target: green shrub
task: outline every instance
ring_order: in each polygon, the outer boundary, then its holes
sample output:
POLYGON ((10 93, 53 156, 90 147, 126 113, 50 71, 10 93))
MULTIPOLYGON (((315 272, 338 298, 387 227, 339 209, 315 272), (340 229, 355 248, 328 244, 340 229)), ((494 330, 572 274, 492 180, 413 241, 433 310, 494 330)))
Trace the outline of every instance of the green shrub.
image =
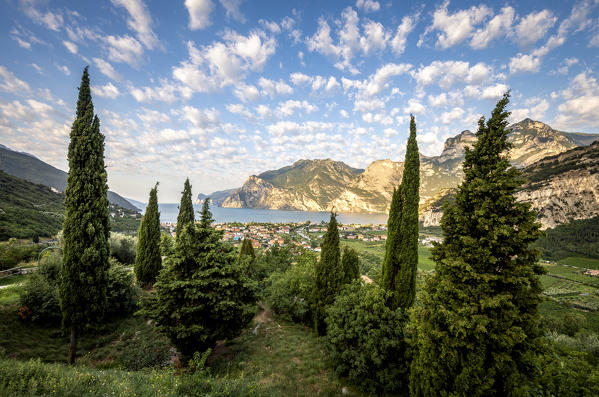
POLYGON ((29 309, 29 311, 25 310, 21 311, 23 318, 42 324, 55 324, 59 323, 62 317, 56 283, 49 281, 41 272, 37 272, 30 275, 25 282, 20 292, 20 296, 19 301, 21 306, 29 309))
POLYGON ((297 257, 297 262, 292 265, 284 272, 279 271, 272 274, 266 281, 265 297, 269 305, 277 314, 288 315, 292 320, 309 325, 312 321, 312 299, 314 284, 314 264, 317 259, 316 254, 306 251, 301 255, 297 257))
POLYGON ((14 237, 5 242, 0 243, 0 270, 2 270, 17 267, 19 263, 23 262, 30 261, 36 258, 41 246, 34 244, 29 244, 19 245, 19 243, 14 237))
POLYGON ((406 313, 400 309, 392 310, 385 305, 391 294, 375 284, 362 285, 360 281, 356 281, 344 288, 327 311, 327 339, 331 349, 331 357, 338 373, 348 377, 350 381, 373 393, 380 394, 384 392, 407 392, 408 363, 407 354, 407 345, 404 338, 404 330, 407 319, 406 313))
POLYGON ((119 315, 131 313, 137 310, 140 292, 138 287, 134 286, 132 272, 119 264, 115 261, 111 259, 111 265, 107 274, 107 315, 119 315))
POLYGON ((541 367, 541 375, 539 379, 539 389, 537 395, 546 396, 574 397, 583 396, 595 396, 599 395, 599 369, 592 365, 587 361, 584 353, 577 352, 566 349, 557 345, 552 344, 545 355, 542 358, 541 367))
POLYGON ((168 343, 156 343, 156 341, 146 337, 138 337, 133 343, 129 343, 123 350, 123 354, 118 361, 122 366, 125 369, 134 371, 152 367, 155 368, 164 366, 172 355, 171 349, 168 343))
POLYGON ((128 235, 121 233, 111 233, 109 241, 110 247, 110 256, 116 259, 123 264, 130 265, 134 264, 135 260, 136 252, 136 237, 128 235))
POLYGON ((283 272, 289 268, 295 259, 293 253, 288 246, 280 247, 277 243, 267 250, 262 252, 258 250, 255 261, 254 260, 250 269, 250 277, 255 281, 260 283, 276 271, 283 272))
POLYGON ((56 251, 52 251, 43 255, 40 261, 38 272, 48 281, 56 285, 59 281, 60 271, 62 264, 62 254, 56 251))
POLYGON ((563 330, 566 335, 572 336, 576 335, 584 325, 586 321, 585 317, 581 313, 569 312, 564 316, 563 325, 563 330))

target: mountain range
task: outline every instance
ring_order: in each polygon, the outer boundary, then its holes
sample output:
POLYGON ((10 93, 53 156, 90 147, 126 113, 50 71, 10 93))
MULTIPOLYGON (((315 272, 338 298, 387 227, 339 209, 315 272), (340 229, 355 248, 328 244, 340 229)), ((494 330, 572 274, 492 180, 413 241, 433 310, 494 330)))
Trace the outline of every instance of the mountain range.
MULTIPOLYGON (((41 184, 52 188, 59 192, 64 192, 66 187, 67 173, 44 162, 29 153, 14 151, 3 145, 0 145, 0 169, 8 174, 35 184, 41 184)), ((110 203, 129 210, 138 212, 141 210, 118 194, 112 191, 108 191, 108 199, 110 203)))
MULTIPOLYGON (((387 159, 374 161, 365 169, 356 169, 342 162, 327 160, 300 160, 287 167, 250 176, 240 188, 212 193, 210 197, 216 205, 234 208, 259 208, 316 211, 362 212, 381 213, 388 212, 393 190, 400 182, 403 172, 403 163, 387 159)), ((599 138, 599 134, 571 133, 556 130, 544 123, 527 118, 508 127, 510 132, 508 138, 513 146, 509 154, 513 166, 523 169, 526 178, 541 174, 541 170, 551 166, 555 169, 550 182, 545 180, 527 184, 519 194, 520 199, 533 202, 533 207, 542 209, 540 219, 544 227, 551 227, 568 219, 581 219, 593 213, 599 213, 599 193, 593 187, 593 162, 584 164, 575 172, 570 169, 568 174, 560 165, 562 160, 570 162, 577 156, 591 157, 597 145, 587 146, 599 138), (584 189, 586 199, 582 205, 565 196, 584 189), (550 211, 541 207, 550 200, 557 209, 560 205, 577 206, 561 211, 550 211), (585 146, 589 149, 575 150, 566 157, 554 156, 585 146), (552 194, 551 198, 540 199, 546 194, 552 194)), ((460 183, 463 177, 462 166, 466 146, 472 146, 476 141, 476 135, 467 130, 446 140, 442 153, 438 156, 421 156, 421 219, 425 224, 436 225, 440 218, 440 205, 460 183)), ((198 200, 203 199, 206 195, 199 195, 198 200)))

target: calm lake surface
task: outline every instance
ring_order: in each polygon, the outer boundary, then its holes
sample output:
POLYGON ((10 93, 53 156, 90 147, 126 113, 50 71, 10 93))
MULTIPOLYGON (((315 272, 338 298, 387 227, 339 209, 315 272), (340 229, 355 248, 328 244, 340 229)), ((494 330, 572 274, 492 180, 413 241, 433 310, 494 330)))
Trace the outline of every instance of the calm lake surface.
MULTIPOLYGON (((322 221, 328 222, 330 214, 326 212, 289 211, 283 210, 252 209, 242 208, 244 209, 218 207, 214 206, 211 211, 216 222, 248 222, 281 223, 304 222, 319 223, 322 221)), ((336 217, 338 222, 344 224, 386 224, 387 220, 387 214, 342 213, 341 213, 336 217)), ((178 211, 178 204, 166 204, 159 204, 160 218, 162 222, 176 222, 178 211)), ((193 205, 196 211, 196 219, 200 218, 198 213, 201 209, 201 205, 193 205)))

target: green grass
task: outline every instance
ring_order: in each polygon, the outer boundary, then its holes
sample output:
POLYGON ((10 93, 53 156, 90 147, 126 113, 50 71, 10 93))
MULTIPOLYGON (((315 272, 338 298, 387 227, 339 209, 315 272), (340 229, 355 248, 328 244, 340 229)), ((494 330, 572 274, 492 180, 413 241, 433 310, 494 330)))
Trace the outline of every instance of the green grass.
POLYGON ((589 269, 599 269, 599 259, 586 258, 576 257, 567 257, 556 262, 563 265, 567 265, 574 266, 589 269))
POLYGON ((0 286, 5 286, 20 283, 24 281, 27 276, 25 275, 15 275, 7 277, 3 278, 0 278, 0 286))
MULTIPOLYGON (((18 304, 19 300, 19 287, 15 285, 15 286, 6 287, 0 289, 0 308, 6 306, 13 306, 18 304)), ((2 325, 0 325, 0 329, 3 329, 2 325)))

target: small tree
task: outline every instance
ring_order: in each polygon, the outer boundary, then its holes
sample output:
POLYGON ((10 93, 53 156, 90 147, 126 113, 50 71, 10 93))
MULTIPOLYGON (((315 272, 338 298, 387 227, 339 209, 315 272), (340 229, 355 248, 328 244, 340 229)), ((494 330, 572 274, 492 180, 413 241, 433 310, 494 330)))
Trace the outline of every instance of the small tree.
POLYGON ((184 184, 184 189, 182 193, 177 220, 176 233, 178 236, 185 224, 193 224, 195 220, 194 214, 194 210, 192 200, 192 190, 188 177, 184 184))
POLYGON ((345 246, 343 252, 341 260, 341 267, 343 272, 344 278, 343 283, 348 284, 360 277, 359 262, 360 264, 359 258, 357 252, 353 249, 345 246))
POLYGON ((504 396, 527 395, 538 374, 542 337, 539 327, 538 304, 541 300, 541 286, 538 276, 543 271, 537 260, 537 252, 529 246, 539 237, 539 225, 529 203, 517 202, 514 194, 523 182, 520 171, 510 166, 507 154, 509 149, 507 123, 509 94, 505 94, 493 111, 490 119, 485 123, 484 117, 479 120, 476 144, 472 150, 466 149, 464 167, 464 181, 460 185, 453 204, 446 205, 441 224, 445 239, 433 251, 436 268, 435 273, 425 285, 421 301, 412 318, 415 352, 411 367, 410 388, 412 396, 451 395, 488 396, 504 396))
POLYGON ((100 132, 100 122, 94 111, 91 95, 88 68, 83 71, 77 104, 76 117, 71 128, 68 152, 69 170, 65 195, 65 220, 63 225, 64 245, 59 293, 63 327, 70 330, 70 342, 67 360, 71 365, 75 362, 77 338, 80 332, 93 326, 103 319, 106 308, 107 273, 109 266, 109 224, 107 190, 107 176, 104 163, 104 137, 100 132))
POLYGON ((213 229, 210 225, 212 218, 206 200, 199 225, 186 224, 176 240, 174 255, 168 259, 155 284, 155 300, 145 303, 144 313, 156 320, 160 330, 165 333, 182 354, 185 362, 196 352, 202 352, 214 346, 217 340, 235 337, 248 323, 255 312, 253 291, 249 279, 239 267, 232 247, 222 241, 222 233, 213 229))
POLYGON ((248 258, 250 261, 255 259, 256 255, 253 247, 251 239, 245 237, 242 242, 239 253, 239 258, 238 258, 240 263, 245 259, 243 258, 248 258))
POLYGON ((162 261, 160 249, 161 238, 160 223, 160 214, 158 210, 157 190, 158 184, 150 190, 148 206, 139 226, 134 269, 138 284, 145 287, 153 285, 159 273, 162 266, 162 261))
POLYGON ((319 335, 324 335, 326 332, 326 326, 325 319, 327 306, 332 304, 343 283, 344 277, 340 261, 340 256, 339 235, 335 213, 331 212, 330 220, 321 247, 321 255, 315 269, 315 278, 314 301, 315 307, 313 311, 315 328, 319 335))

